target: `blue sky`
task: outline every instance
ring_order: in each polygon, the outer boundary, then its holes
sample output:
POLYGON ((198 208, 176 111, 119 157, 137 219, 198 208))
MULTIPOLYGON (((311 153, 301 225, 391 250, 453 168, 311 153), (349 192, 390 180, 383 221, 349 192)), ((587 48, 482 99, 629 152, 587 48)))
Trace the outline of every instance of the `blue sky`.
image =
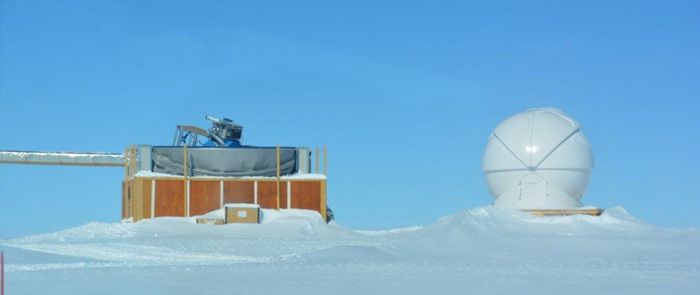
MULTIPOLYGON (((170 144, 176 124, 192 124, 206 127, 205 114, 230 117, 245 126, 243 142, 254 145, 329 146, 329 201, 340 223, 352 228, 375 229, 431 223, 438 217, 492 202, 480 170, 481 155, 490 131, 505 117, 531 107, 558 107, 579 121, 592 145, 597 164, 583 203, 600 207, 623 206, 632 214, 648 222, 666 226, 700 226, 700 172, 700 121, 698 114, 700 87, 700 4, 696 1, 484 1, 474 2, 285 1, 245 4, 217 1, 0 1, 0 10, 0 149, 94 151, 120 152, 131 143, 170 144)), ((0 238, 67 228, 91 221, 115 222, 119 219, 122 169, 4 165, 0 167, 0 238)))

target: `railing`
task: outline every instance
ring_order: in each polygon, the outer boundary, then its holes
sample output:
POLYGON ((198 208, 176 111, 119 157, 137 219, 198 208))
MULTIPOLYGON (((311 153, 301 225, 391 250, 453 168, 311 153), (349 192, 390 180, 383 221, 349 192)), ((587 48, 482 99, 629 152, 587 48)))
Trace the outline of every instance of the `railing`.
MULTIPOLYGON (((125 177, 124 181, 127 182, 134 178, 139 170, 138 157, 138 148, 135 146, 130 146, 125 149, 124 155, 125 177)), ((190 209, 189 198, 189 181, 190 176, 189 149, 187 145, 182 146, 183 152, 183 165, 182 173, 185 209, 184 207, 185 216, 189 216, 190 209)), ((327 176, 328 170, 327 146, 323 145, 322 149, 318 148, 315 149, 315 157, 316 161, 315 166, 315 173, 327 176), (320 164, 322 158, 322 167, 320 164)), ((280 210, 281 186, 281 159, 280 155, 281 147, 276 145, 276 171, 275 175, 276 187, 276 209, 280 210)), ((325 207, 320 209, 324 211, 325 207)), ((324 181, 324 186, 326 185, 324 181)))

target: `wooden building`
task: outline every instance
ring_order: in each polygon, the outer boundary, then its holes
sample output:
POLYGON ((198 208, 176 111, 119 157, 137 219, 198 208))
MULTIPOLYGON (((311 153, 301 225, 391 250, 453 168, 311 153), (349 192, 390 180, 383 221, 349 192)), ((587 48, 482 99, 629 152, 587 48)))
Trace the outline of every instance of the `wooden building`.
MULTIPOLYGON (((272 177, 226 177, 169 175, 140 170, 140 165, 136 158, 139 153, 136 147, 131 147, 125 151, 126 167, 125 179, 122 183, 122 219, 130 219, 135 222, 144 219, 169 216, 188 217, 204 214, 223 207, 226 203, 239 203, 256 204, 265 209, 304 209, 317 211, 326 221, 327 215, 326 190, 326 178, 324 174, 300 174, 272 177)), ((324 173, 326 170, 325 151, 324 147, 324 173)))
POLYGON ((305 209, 318 211, 325 221, 327 216, 326 209, 326 179, 283 177, 278 180, 274 178, 265 177, 257 178, 231 178, 195 177, 149 177, 135 176, 123 182, 122 199, 122 218, 136 221, 148 218, 171 216, 187 217, 204 214, 223 207, 226 203, 243 203, 256 204, 265 209, 305 209))

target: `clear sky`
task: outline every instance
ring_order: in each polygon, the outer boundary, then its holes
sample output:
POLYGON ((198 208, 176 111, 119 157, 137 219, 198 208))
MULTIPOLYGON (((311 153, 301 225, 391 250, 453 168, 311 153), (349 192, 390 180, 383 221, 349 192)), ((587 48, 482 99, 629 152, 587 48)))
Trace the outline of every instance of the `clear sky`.
MULTIPOLYGON (((339 222, 351 228, 374 229, 427 224, 444 215, 492 202, 480 169, 481 155, 490 131, 504 118, 530 107, 558 107, 579 121, 592 145, 597 165, 583 203, 604 208, 620 205, 647 222, 667 226, 700 226, 700 110, 700 1, 453 1, 365 1, 249 1, 251 6, 228 1, 24 1, 0 0, 0 149, 122 152, 128 144, 170 144, 176 124, 210 125, 202 118, 207 114, 230 117, 244 126, 244 144, 318 146, 329 145, 329 202, 339 222)), ((67 228, 92 221, 114 222, 119 220, 121 168, 66 167, 0 165, 0 238, 67 228)))

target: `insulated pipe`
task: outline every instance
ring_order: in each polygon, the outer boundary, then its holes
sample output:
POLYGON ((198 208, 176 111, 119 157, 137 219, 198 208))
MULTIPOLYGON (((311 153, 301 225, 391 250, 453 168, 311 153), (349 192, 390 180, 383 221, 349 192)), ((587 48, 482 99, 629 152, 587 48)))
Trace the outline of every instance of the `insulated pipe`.
POLYGON ((48 152, 26 151, 0 151, 0 163, 9 164, 23 164, 46 165, 79 166, 107 166, 124 167, 126 162, 123 154, 119 153, 80 152, 48 152))

